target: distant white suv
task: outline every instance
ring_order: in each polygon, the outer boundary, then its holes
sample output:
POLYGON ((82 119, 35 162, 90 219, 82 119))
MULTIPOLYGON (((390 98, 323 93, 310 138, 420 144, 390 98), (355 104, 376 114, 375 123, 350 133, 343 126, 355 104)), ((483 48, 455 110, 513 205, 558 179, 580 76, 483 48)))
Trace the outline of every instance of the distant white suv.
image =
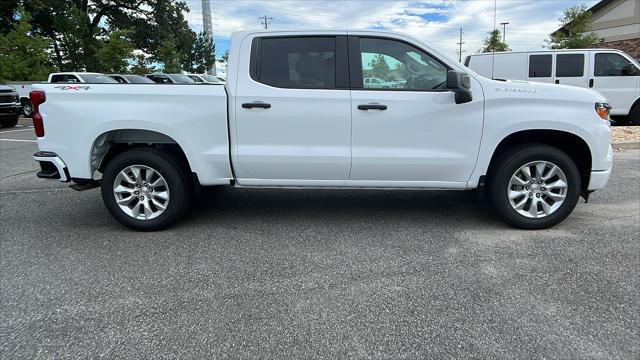
POLYGON ((535 229, 556 225, 570 214, 581 196, 604 187, 610 177, 613 159, 610 137, 609 108, 604 97, 595 91, 562 85, 491 80, 483 77, 418 40, 402 34, 373 31, 253 31, 232 33, 227 82, 224 86, 185 85, 159 86, 153 84, 66 86, 39 83, 31 94, 35 111, 32 117, 40 151, 34 155, 42 167, 39 177, 75 182, 80 189, 100 186, 105 206, 118 221, 137 230, 157 230, 171 225, 184 214, 198 186, 229 185, 239 187, 468 190, 486 188, 496 211, 509 223, 520 228, 535 229), (388 57, 396 65, 383 77, 398 79, 401 88, 365 87, 363 79, 369 68, 363 57, 388 57))
POLYGON ((225 82, 221 81, 218 77, 212 75, 204 74, 187 74, 187 76, 193 80, 198 83, 211 84, 222 84, 225 82))
POLYGON ((474 54, 467 57, 464 64, 479 74, 486 77, 496 79, 524 80, 560 84, 592 89, 601 93, 608 101, 612 107, 611 115, 628 116, 624 119, 640 125, 640 65, 629 55, 622 51, 609 49, 568 49, 564 50, 544 50, 474 54))

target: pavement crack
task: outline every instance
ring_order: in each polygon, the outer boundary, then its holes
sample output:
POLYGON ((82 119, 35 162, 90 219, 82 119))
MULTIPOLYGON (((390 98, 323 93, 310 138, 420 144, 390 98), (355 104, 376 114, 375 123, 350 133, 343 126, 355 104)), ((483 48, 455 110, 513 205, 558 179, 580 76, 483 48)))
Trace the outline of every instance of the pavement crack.
POLYGON ((38 170, 31 170, 29 171, 23 172, 10 175, 6 176, 4 176, 0 177, 0 179, 5 179, 16 176, 21 175, 32 173, 34 173, 38 170))
POLYGON ((67 188, 50 188, 48 189, 32 189, 20 190, 4 191, 0 191, 0 194, 12 194, 29 193, 50 192, 69 191, 73 189, 67 188))

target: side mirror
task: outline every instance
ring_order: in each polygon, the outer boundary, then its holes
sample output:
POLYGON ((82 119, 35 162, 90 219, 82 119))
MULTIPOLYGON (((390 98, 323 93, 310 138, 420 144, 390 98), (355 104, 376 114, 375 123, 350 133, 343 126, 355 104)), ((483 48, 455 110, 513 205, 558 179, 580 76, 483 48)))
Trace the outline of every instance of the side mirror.
POLYGON ((456 104, 460 104, 465 103, 472 101, 472 94, 470 90, 471 86, 471 81, 469 76, 465 73, 460 72, 453 70, 448 70, 447 76, 446 87, 455 93, 455 100, 456 104))

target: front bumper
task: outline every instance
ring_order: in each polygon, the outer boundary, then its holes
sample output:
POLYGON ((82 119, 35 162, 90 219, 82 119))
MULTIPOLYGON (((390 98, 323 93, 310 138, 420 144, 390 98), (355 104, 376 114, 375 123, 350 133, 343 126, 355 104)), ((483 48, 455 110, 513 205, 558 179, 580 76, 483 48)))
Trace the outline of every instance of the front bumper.
POLYGON ((37 173, 37 177, 47 179, 56 179, 62 182, 68 182, 71 180, 67 166, 61 158, 55 152, 41 151, 34 154, 34 160, 40 164, 41 170, 37 173))
POLYGON ((587 190, 590 191, 598 190, 604 188, 608 182, 610 178, 613 166, 613 150, 610 144, 607 151, 606 159, 607 160, 603 162, 608 164, 608 168, 605 170, 592 170, 590 176, 589 182, 587 190))
POLYGON ((7 105, 3 104, 1 105, 0 106, 0 117, 12 117, 19 116, 22 110, 19 104, 15 104, 7 105))
POLYGON ((588 187, 588 191, 592 191, 601 189, 605 187, 609 180, 612 172, 612 166, 608 170, 602 171, 591 171, 591 173, 588 187))

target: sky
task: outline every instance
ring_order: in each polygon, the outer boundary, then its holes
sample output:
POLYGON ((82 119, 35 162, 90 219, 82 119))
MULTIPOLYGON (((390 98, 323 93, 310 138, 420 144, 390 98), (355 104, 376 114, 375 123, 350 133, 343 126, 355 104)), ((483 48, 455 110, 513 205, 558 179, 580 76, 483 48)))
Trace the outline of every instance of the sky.
MULTIPOLYGON (((458 58, 459 27, 463 27, 463 56, 478 52, 484 40, 494 25, 494 0, 418 0, 414 1, 394 0, 270 0, 211 0, 213 16, 213 28, 217 56, 221 56, 229 47, 229 37, 232 31, 262 28, 258 16, 266 15, 273 18, 269 28, 275 30, 319 29, 370 29, 394 31, 411 35, 454 58, 458 58)), ((559 19, 564 9, 574 5, 586 4, 589 8, 598 0, 496 0, 496 24, 502 32, 501 22, 510 22, 506 27, 506 41, 512 50, 540 49, 548 35, 559 27, 559 19)), ((203 27, 201 0, 186 0, 190 10, 186 17, 191 28, 198 33, 203 27)))

